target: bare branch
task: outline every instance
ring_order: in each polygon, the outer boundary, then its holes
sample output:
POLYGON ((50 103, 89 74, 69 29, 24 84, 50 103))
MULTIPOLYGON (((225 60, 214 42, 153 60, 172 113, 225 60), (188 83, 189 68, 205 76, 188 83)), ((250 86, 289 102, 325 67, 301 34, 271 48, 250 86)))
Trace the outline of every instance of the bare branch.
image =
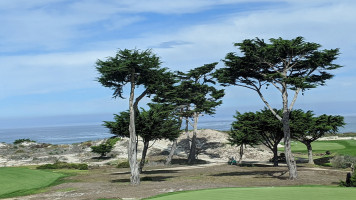
POLYGON ((264 97, 260 91, 261 90, 257 90, 257 92, 262 100, 269 109, 278 120, 282 121, 282 117, 278 115, 275 111, 270 105, 264 97))
POLYGON ((191 121, 187 118, 186 117, 186 122, 188 122, 193 128, 194 126, 191 121))
MULTIPOLYGON (((282 89, 274 82, 270 82, 279 90, 282 94, 282 89)), ((276 80, 276 82, 277 82, 277 81, 276 80)))
POLYGON ((147 95, 148 91, 147 88, 143 93, 136 98, 134 103, 133 106, 135 110, 137 109, 139 101, 146 95, 147 95))
POLYGON ((295 92, 293 99, 290 105, 289 110, 293 110, 292 109, 296 101, 298 95, 301 89, 302 88, 298 88, 295 92))

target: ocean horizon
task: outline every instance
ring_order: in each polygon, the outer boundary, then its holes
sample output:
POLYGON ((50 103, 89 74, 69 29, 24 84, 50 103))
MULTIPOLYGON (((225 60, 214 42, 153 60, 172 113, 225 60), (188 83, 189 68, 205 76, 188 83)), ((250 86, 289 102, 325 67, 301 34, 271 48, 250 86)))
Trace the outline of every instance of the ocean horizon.
MULTIPOLYGON (((18 139, 30 139, 40 143, 61 144, 66 144, 77 143, 102 139, 107 138, 114 136, 109 130, 100 124, 92 124, 88 125, 72 125, 54 126, 42 127, 20 128, 16 128, 0 129, 0 142, 11 143, 18 139)), ((216 130, 225 131, 230 130, 232 120, 202 120, 198 122, 198 129, 212 129, 216 130)), ((345 121, 346 125, 339 129, 339 133, 356 132, 356 116, 346 116, 345 121)), ((188 129, 192 129, 191 127, 188 129)))

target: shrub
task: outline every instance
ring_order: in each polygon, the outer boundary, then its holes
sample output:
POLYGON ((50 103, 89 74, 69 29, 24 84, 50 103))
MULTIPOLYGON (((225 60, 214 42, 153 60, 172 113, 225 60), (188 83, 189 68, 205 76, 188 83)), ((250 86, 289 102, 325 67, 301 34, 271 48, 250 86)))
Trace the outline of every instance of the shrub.
POLYGON ((346 179, 345 183, 344 181, 340 181, 339 186, 346 187, 356 187, 356 173, 353 173, 351 176, 351 173, 348 173, 346 179))
POLYGON ((117 166, 117 168, 129 168, 130 166, 128 161, 126 161, 119 163, 117 166))
POLYGON ((352 163, 356 164, 356 157, 351 156, 347 155, 343 156, 341 155, 337 155, 332 159, 331 160, 331 165, 336 168, 346 168, 350 167, 352 163))
POLYGON ((16 144, 14 145, 19 144, 20 144, 24 142, 37 142, 32 140, 31 141, 28 137, 27 139, 18 139, 13 142, 13 144, 16 144))
POLYGON ((100 157, 102 157, 106 156, 107 153, 111 152, 111 151, 113 148, 113 146, 109 144, 105 143, 101 144, 97 146, 91 146, 92 152, 100 154, 100 157))
POLYGON ((57 162, 53 164, 45 164, 37 167, 37 169, 73 169, 84 170, 88 170, 88 168, 89 168, 87 164, 79 164, 71 163, 61 162, 57 162))
POLYGON ((111 145, 114 146, 117 142, 118 141, 122 140, 121 139, 117 137, 112 137, 114 138, 109 138, 106 142, 106 143, 111 145))
POLYGON ((97 146, 91 146, 92 152, 100 154, 100 157, 102 157, 106 156, 107 153, 111 152, 111 151, 116 143, 116 142, 120 140, 120 138, 109 138, 106 142, 101 144, 97 146))

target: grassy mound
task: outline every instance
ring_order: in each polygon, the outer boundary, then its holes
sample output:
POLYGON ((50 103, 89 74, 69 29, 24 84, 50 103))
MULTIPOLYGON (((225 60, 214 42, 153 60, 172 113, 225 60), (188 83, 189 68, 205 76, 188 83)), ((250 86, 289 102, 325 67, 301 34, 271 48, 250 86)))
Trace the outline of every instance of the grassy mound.
POLYGON ((34 193, 40 189, 48 186, 52 184, 60 178, 66 176, 63 174, 57 173, 39 170, 33 170, 25 168, 5 167, 0 169, 0 198, 12 197, 17 196, 25 195, 34 193))
POLYGON ((228 200, 247 200, 298 200, 302 199, 325 200, 332 200, 336 199, 341 200, 345 200, 354 199, 356 195, 356 190, 348 188, 328 187, 264 187, 262 188, 228 188, 205 190, 189 191, 183 192, 171 193, 149 198, 147 199, 166 200, 181 200, 179 199, 190 200, 200 199, 209 200, 221 199, 228 200))

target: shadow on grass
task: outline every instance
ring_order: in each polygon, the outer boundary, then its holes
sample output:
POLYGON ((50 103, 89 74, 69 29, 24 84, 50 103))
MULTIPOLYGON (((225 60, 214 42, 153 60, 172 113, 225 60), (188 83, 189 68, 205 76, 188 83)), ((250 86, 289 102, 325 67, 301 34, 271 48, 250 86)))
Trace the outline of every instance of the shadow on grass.
MULTIPOLYGON (((143 182, 160 182, 165 181, 170 178, 174 178, 174 176, 144 176, 146 177, 141 177, 140 181, 141 180, 143 182)), ((110 181, 113 183, 129 183, 130 181, 130 179, 129 178, 126 178, 122 179, 117 179, 110 181)))
POLYGON ((267 178, 271 177, 276 178, 282 180, 286 180, 290 178, 283 176, 289 171, 245 171, 241 172, 230 172, 217 174, 211 175, 214 176, 251 176, 259 176, 254 178, 264 178, 260 176, 265 176, 265 178, 267 178))
POLYGON ((177 173, 181 171, 178 170, 152 170, 148 171, 143 171, 142 174, 157 174, 172 173, 177 173))

